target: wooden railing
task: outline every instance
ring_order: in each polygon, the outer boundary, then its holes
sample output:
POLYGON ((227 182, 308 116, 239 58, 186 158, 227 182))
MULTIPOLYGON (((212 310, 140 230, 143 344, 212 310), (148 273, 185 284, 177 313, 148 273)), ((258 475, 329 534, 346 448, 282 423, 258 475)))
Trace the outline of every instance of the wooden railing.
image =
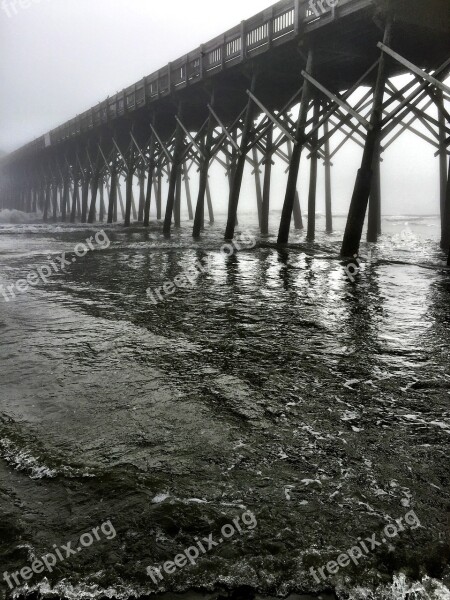
MULTIPOLYGON (((34 151, 68 140, 94 128, 118 118, 126 113, 134 111, 178 89, 185 87, 237 64, 267 50, 273 46, 284 43, 298 35, 301 26, 334 16, 334 9, 329 9, 318 17, 309 7, 309 0, 282 0, 265 10, 183 57, 171 63, 166 67, 146 77, 142 80, 64 124, 19 150, 22 152, 34 151)), ((353 0, 341 0, 343 4, 353 0)))

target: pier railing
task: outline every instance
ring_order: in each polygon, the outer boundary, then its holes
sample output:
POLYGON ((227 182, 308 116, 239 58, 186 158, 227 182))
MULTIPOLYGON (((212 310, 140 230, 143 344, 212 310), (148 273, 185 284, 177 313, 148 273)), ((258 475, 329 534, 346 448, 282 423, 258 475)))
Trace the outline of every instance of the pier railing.
MULTIPOLYGON (((294 38, 299 34, 300 29, 314 22, 334 19, 335 8, 326 7, 324 12, 312 11, 308 0, 281 0, 281 1, 235 27, 168 65, 102 102, 18 150, 22 154, 27 154, 70 139, 118 118, 127 113, 135 111, 173 92, 215 75, 222 70, 227 69, 294 38)), ((356 0, 340 0, 341 4, 351 3, 356 0)))

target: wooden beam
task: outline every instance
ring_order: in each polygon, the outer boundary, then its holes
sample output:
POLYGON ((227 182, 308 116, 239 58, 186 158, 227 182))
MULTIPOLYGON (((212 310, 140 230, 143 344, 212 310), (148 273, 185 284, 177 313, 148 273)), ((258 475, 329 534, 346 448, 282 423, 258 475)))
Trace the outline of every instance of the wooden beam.
POLYGON ((367 129, 370 129, 371 127, 370 123, 364 118, 347 103, 342 100, 337 96, 329 91, 321 84, 307 73, 304 71, 302 71, 302 76, 306 79, 315 87, 320 91, 332 101, 349 113, 357 120, 367 129))
POLYGON ((450 94, 450 87, 449 87, 431 75, 421 69, 406 59, 396 52, 390 49, 385 43, 379 42, 377 46, 384 52, 388 54, 398 62, 404 66, 413 73, 422 79, 433 85, 439 89, 447 94, 450 94))

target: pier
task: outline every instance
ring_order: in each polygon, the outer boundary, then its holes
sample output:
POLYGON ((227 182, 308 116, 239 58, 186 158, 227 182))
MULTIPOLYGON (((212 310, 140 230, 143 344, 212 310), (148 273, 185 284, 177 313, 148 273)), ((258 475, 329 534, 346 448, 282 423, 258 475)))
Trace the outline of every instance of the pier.
POLYGON ((318 168, 325 169, 326 232, 333 232, 332 159, 346 143, 358 144, 363 150, 361 163, 355 166, 355 180, 341 252, 343 258, 357 256, 367 216, 367 241, 376 242, 381 230, 381 160, 386 149, 408 130, 432 146, 439 165, 441 228, 441 247, 450 250, 450 185, 449 172, 450 116, 445 103, 450 100, 450 5, 447 0, 338 0, 283 0, 164 67, 0 160, 0 208, 42 213, 44 221, 94 223, 123 221, 126 228, 133 223, 148 227, 152 202, 167 237, 180 225, 181 203, 185 200, 194 238, 201 236, 205 221, 214 222, 213 191, 209 176, 210 165, 218 163, 229 179, 228 217, 224 237, 229 240, 234 237, 244 170, 250 168, 255 180, 255 207, 262 235, 268 235, 273 159, 286 162, 287 176, 277 240, 280 245, 288 243, 291 229, 307 228, 307 240, 314 241, 318 168), (311 176, 308 190, 300 190, 308 202, 308 221, 304 223, 299 200, 299 170, 301 160, 309 160, 311 176), (391 79, 404 73, 413 76, 400 90, 391 79), (193 199, 189 182, 191 177, 199 177, 198 195, 193 199), (331 141, 338 132, 345 137, 332 149, 331 141), (163 196, 162 178, 168 178, 168 192, 163 196), (418 121, 428 132, 415 128, 418 121))

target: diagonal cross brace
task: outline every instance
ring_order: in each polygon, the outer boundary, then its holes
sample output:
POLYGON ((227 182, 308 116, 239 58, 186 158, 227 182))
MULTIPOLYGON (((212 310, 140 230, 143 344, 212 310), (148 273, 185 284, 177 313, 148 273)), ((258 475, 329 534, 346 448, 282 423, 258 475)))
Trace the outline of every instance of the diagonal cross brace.
POLYGON ((450 94, 450 88, 440 81, 431 75, 421 69, 397 53, 381 42, 379 42, 377 46, 384 52, 393 58, 398 62, 410 70, 411 72, 440 89, 445 93, 450 94))
MULTIPOLYGON (((209 103, 208 106, 207 104, 208 109, 219 125, 223 131, 224 134, 237 151, 241 155, 241 151, 238 144, 235 141, 227 129, 213 109, 209 103)), ((244 111, 242 111, 238 119, 241 117, 244 111)))
POLYGON ((161 140, 161 139, 158 134, 153 125, 150 122, 150 127, 158 142, 161 147, 163 152, 171 163, 173 162, 173 158, 161 140))
POLYGON ((205 157, 195 140, 187 129, 180 120, 176 114, 175 118, 177 122, 180 126, 192 144, 203 159, 205 159, 205 157))
POLYGON ((349 113, 356 119, 365 126, 368 130, 372 128, 369 122, 357 112, 349 105, 328 90, 321 84, 305 71, 302 71, 302 76, 309 81, 312 85, 318 89, 332 101, 339 105, 342 108, 349 113))
POLYGON ((288 129, 284 127, 282 123, 261 103, 251 91, 247 90, 246 92, 249 96, 266 115, 270 119, 274 125, 282 131, 286 136, 288 138, 296 145, 299 144, 295 138, 288 129))

